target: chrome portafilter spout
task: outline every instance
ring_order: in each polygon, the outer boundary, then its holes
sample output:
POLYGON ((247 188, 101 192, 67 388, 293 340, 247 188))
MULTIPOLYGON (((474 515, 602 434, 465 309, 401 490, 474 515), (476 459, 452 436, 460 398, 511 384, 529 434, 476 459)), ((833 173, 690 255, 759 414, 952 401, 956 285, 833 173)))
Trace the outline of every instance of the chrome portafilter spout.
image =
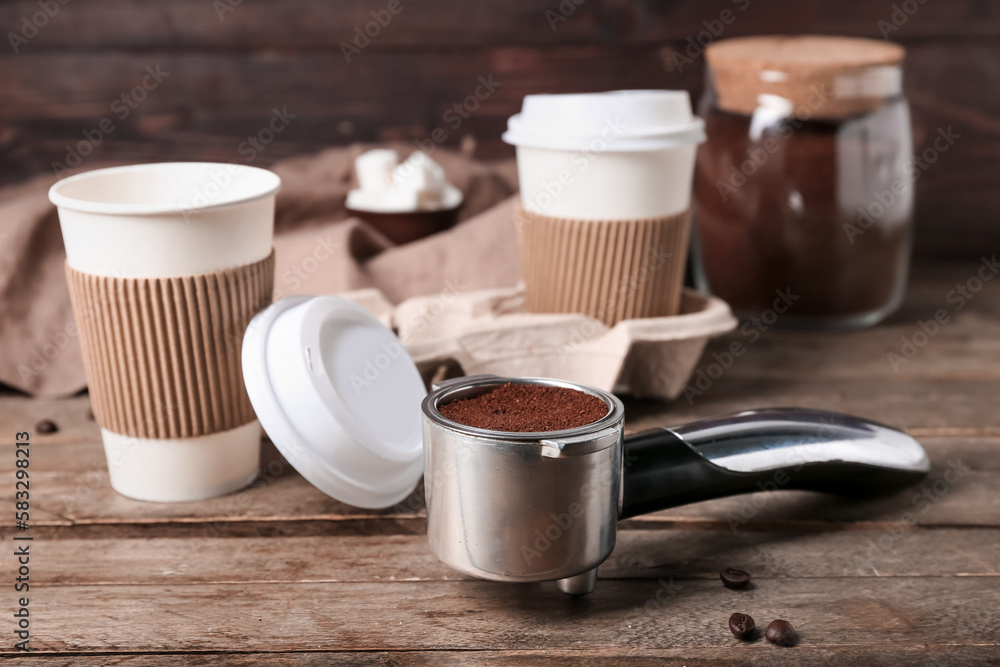
POLYGON ((926 476, 930 464, 920 444, 901 431, 866 420, 830 412, 792 408, 756 410, 623 437, 624 408, 619 400, 607 392, 565 381, 474 376, 438 384, 424 400, 425 485, 429 544, 439 559, 463 573, 496 581, 531 582, 556 580, 560 591, 581 596, 595 590, 597 568, 614 550, 617 520, 675 506, 768 488, 814 490, 849 495, 869 495, 910 486, 926 476), (608 407, 608 415, 594 423, 568 430, 539 433, 498 432, 471 427, 446 419, 437 408, 455 400, 479 395, 507 383, 536 384, 572 388, 600 398, 608 407))

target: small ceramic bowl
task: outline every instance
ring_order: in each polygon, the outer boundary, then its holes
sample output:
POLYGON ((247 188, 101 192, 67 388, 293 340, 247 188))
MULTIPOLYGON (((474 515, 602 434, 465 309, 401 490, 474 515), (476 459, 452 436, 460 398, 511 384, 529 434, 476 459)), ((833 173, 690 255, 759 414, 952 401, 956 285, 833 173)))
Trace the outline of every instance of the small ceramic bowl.
POLYGON ((461 204, 450 208, 433 210, 419 210, 404 212, 378 212, 347 208, 350 214, 363 220, 379 231, 396 244, 402 245, 451 228, 457 223, 461 204))

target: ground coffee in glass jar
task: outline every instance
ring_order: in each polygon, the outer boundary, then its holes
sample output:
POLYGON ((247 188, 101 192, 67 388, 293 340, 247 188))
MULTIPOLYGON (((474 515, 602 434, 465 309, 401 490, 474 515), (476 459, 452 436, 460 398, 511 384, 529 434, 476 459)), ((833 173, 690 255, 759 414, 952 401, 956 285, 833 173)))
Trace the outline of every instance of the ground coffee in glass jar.
POLYGON ((514 432, 546 432, 574 428, 596 422, 608 414, 608 406, 598 397, 573 389, 548 385, 507 383, 477 396, 453 401, 438 408, 440 412, 446 418, 464 425, 495 431, 514 432))
POLYGON ((908 108, 901 92, 901 65, 905 51, 897 45, 860 39, 812 36, 743 38, 719 42, 708 47, 709 88, 700 105, 708 139, 699 151, 695 181, 695 203, 698 244, 695 260, 699 286, 726 300, 738 313, 757 317, 785 294, 778 325, 842 329, 874 324, 897 308, 903 296, 909 261, 914 174, 908 108))

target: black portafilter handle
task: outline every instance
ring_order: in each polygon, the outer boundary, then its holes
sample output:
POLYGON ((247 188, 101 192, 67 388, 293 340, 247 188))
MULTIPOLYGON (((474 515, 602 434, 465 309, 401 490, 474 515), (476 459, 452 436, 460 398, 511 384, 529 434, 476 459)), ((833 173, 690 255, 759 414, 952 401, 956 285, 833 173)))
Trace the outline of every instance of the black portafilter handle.
POLYGON ((631 435, 624 439, 622 519, 680 505, 748 492, 783 489, 810 490, 863 497, 898 490, 918 482, 928 474, 931 465, 924 450, 915 439, 896 429, 856 417, 826 411, 791 408, 778 408, 748 411, 732 415, 693 422, 674 428, 660 428, 631 435))

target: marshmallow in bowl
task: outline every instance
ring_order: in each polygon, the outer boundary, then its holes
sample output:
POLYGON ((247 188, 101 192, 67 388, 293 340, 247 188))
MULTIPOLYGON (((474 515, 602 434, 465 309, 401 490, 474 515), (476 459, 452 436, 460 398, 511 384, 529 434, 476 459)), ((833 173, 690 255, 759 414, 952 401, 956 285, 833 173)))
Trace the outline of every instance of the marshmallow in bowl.
POLYGON ((347 198, 347 208, 377 212, 404 212, 455 208, 461 204, 462 198, 461 192, 447 182, 443 168, 422 151, 417 151, 400 164, 398 151, 390 149, 375 149, 361 154, 354 162, 360 188, 349 191, 347 198))

